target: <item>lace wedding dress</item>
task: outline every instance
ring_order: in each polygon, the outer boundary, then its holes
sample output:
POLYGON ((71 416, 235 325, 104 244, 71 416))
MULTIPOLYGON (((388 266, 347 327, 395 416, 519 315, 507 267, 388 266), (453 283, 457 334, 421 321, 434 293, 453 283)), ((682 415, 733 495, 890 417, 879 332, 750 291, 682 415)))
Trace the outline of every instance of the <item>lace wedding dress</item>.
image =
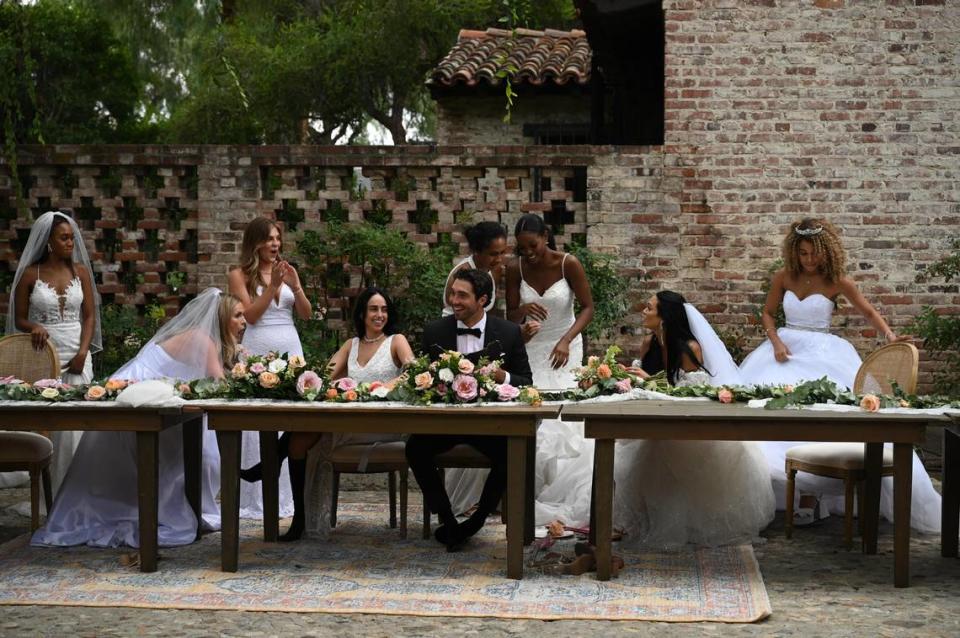
MULTIPOLYGON (((242 346, 249 354, 262 355, 272 351, 291 354, 303 355, 302 345, 293 320, 293 314, 296 299, 294 293, 286 284, 281 284, 279 302, 271 300, 266 309, 257 322, 248 324, 243 337, 242 346)), ((262 483, 241 481, 240 508, 240 518, 263 519, 262 483)), ((279 516, 286 517, 293 515, 293 504, 289 473, 284 459, 279 476, 279 516)), ((245 431, 242 436, 242 450, 241 467, 248 468, 260 462, 259 432, 245 431)), ((257 295, 262 294, 262 287, 257 287, 257 295)))
MULTIPOLYGON (((90 431, 85 433, 46 523, 32 537, 31 544, 41 546, 68 546, 85 544, 100 547, 139 546, 138 481, 136 436, 130 432, 90 431)), ((159 546, 174 546, 192 543, 197 535, 197 520, 184 492, 185 483, 181 427, 172 427, 159 433, 158 540, 159 546)), ((171 358, 162 347, 155 343, 149 345, 132 361, 124 366, 122 378, 132 380, 167 378, 176 379, 196 379, 196 369, 171 358)), ((202 513, 204 528, 220 529, 220 514, 216 496, 219 491, 219 455, 215 433, 204 428, 203 439, 202 513)))
MULTIPOLYGON (((784 293, 783 306, 787 325, 778 330, 778 335, 792 353, 787 361, 783 363, 775 361, 772 343, 767 339, 742 362, 740 370, 744 384, 753 385, 793 384, 826 376, 842 387, 852 388, 861 360, 854 347, 844 339, 829 333, 834 307, 833 301, 818 292, 801 299, 791 290, 784 293)), ((919 457, 914 452, 911 525, 914 529, 928 533, 939 533, 941 518, 941 496, 935 489, 919 457)), ((801 492, 818 495, 831 513, 840 514, 844 513, 844 488, 841 480, 798 472, 796 479, 797 500, 801 492)), ((785 509, 785 461, 787 449, 805 443, 772 441, 759 443, 768 464, 779 509, 785 509)), ((884 477, 882 481, 881 515, 889 521, 893 518, 893 477, 884 477)))
MULTIPOLYGON (((404 435, 376 433, 325 433, 317 444, 312 447, 308 455, 305 498, 306 512, 305 533, 315 537, 325 537, 329 530, 329 513, 332 495, 332 468, 329 461, 329 454, 339 446, 357 444, 373 444, 401 440, 404 435)), ((388 335, 365 365, 361 365, 358 360, 360 338, 353 337, 347 365, 347 376, 358 383, 387 382, 400 375, 401 370, 394 361, 392 353, 392 341, 395 335, 388 335)))

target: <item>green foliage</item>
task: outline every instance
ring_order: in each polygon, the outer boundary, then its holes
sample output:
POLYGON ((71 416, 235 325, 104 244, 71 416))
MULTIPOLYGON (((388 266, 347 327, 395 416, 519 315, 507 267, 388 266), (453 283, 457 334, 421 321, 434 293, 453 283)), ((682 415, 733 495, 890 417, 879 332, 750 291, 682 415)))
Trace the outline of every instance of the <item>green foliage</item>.
POLYGON ((102 350, 94 359, 94 378, 104 377, 114 372, 135 356, 140 349, 155 333, 165 318, 165 312, 162 306, 152 305, 147 307, 143 315, 139 314, 136 306, 110 304, 102 307, 101 312, 102 350))
MULTIPOLYGON (((933 377, 936 391, 955 396, 960 396, 960 316, 940 314, 935 308, 926 306, 915 319, 910 328, 911 332, 922 339, 924 347, 931 352, 943 354, 944 360, 942 365, 933 377)), ((951 244, 953 252, 921 271, 916 278, 917 283, 925 283, 931 278, 943 278, 947 283, 960 276, 960 239, 954 239, 951 244)))
POLYGON ((630 285, 618 270, 616 256, 592 251, 584 246, 574 246, 570 251, 583 265, 590 286, 594 304, 594 318, 584 331, 584 335, 589 339, 599 339, 610 336, 626 315, 629 307, 627 295, 630 285))
MULTIPOLYGON (((760 326, 762 331, 762 323, 761 319, 766 301, 766 297, 769 293, 773 276, 780 270, 784 268, 784 262, 782 258, 777 258, 767 270, 768 276, 761 285, 761 289, 764 294, 764 301, 754 309, 753 315, 756 325, 760 326)), ((786 324, 782 303, 778 308, 774 318, 776 327, 782 327, 786 324)))
MULTIPOLYGON (((315 319, 300 331, 301 335, 313 333, 308 359, 315 360, 331 355, 342 342, 354 334, 350 319, 354 294, 373 284, 387 290, 392 296, 406 336, 414 343, 419 343, 419 334, 425 324, 439 316, 443 287, 453 256, 452 251, 440 249, 427 250, 408 239, 403 233, 368 222, 357 224, 329 223, 324 234, 314 231, 305 231, 295 247, 300 260, 300 273, 308 295, 317 307, 325 308, 338 307, 344 310, 344 320, 339 328, 331 328, 326 320, 315 319)), ((309 346, 304 342, 305 355, 309 346)))

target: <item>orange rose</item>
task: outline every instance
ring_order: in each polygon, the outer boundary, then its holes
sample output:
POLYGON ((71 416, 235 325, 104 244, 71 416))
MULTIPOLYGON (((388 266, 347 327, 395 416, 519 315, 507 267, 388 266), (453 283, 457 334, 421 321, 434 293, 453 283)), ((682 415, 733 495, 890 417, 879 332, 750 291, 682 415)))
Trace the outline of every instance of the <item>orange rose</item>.
POLYGON ((868 394, 862 397, 860 404, 861 409, 872 412, 877 412, 880 408, 880 399, 876 395, 868 394))
POLYGON ((602 379, 609 379, 612 375, 612 371, 610 367, 605 363, 598 365, 597 371, 597 375, 602 379))
POLYGON ((357 392, 353 390, 350 390, 344 393, 344 399, 349 402, 356 401, 358 398, 357 392))
POLYGON ((122 390, 128 385, 127 381, 119 379, 109 379, 105 385, 105 389, 110 392, 122 390))
POLYGON ((267 371, 260 373, 258 380, 261 387, 268 389, 274 388, 278 385, 280 380, 277 374, 267 371))
POLYGON ((331 400, 336 399, 338 395, 338 392, 336 388, 331 387, 327 389, 325 395, 326 399, 331 400))
POLYGON ((106 389, 99 385, 93 385, 88 388, 84 398, 89 401, 94 401, 102 399, 106 393, 106 389))

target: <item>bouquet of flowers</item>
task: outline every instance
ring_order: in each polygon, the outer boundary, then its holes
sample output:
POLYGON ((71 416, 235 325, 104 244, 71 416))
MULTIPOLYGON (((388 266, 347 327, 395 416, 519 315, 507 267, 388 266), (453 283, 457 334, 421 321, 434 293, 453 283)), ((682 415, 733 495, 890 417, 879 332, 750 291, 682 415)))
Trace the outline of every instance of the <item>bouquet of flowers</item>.
POLYGON ((458 351, 446 351, 434 362, 425 355, 410 363, 394 388, 388 393, 387 398, 414 404, 428 405, 434 403, 460 404, 487 401, 513 401, 521 398, 522 389, 506 383, 498 384, 493 378, 502 363, 498 360, 491 361, 484 357, 476 364, 458 351))
POLYGON ((73 385, 64 383, 58 379, 41 379, 31 384, 12 376, 0 377, 0 400, 33 401, 59 402, 84 400, 89 401, 110 401, 116 398, 117 394, 132 382, 116 379, 110 379, 85 385, 73 385))
MULTIPOLYGON (((244 355, 226 374, 226 384, 221 384, 226 397, 234 398, 304 399, 312 401, 320 398, 325 384, 322 374, 310 369, 302 356, 271 352, 264 355, 244 355)), ((199 396, 216 396, 217 389, 208 387, 210 380, 200 380, 186 385, 199 396)), ((181 391, 181 396, 190 396, 181 391)))
POLYGON ((587 364, 576 371, 575 376, 579 390, 573 391, 577 398, 583 399, 601 395, 620 394, 629 392, 634 388, 644 387, 644 380, 627 370, 626 367, 616 361, 616 356, 621 352, 620 348, 614 345, 609 347, 603 357, 592 356, 588 357, 587 364))

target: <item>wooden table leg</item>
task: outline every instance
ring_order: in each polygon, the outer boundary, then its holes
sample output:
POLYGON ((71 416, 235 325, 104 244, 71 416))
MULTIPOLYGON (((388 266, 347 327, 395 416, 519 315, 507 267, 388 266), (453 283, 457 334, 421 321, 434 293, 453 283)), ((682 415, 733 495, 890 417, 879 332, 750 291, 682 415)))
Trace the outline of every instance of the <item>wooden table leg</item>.
POLYGON ((137 443, 138 499, 140 570, 144 572, 155 572, 157 568, 158 528, 158 468, 159 462, 158 431, 146 432, 138 431, 136 435, 137 443))
POLYGON ((593 492, 594 502, 592 506, 595 512, 595 525, 591 527, 591 531, 595 536, 595 555, 597 566, 597 580, 606 581, 610 579, 612 550, 611 545, 612 528, 614 439, 596 439, 595 444, 594 467, 594 483, 593 492))
POLYGON ((958 558, 958 535, 960 535, 960 426, 952 425, 944 427, 943 438, 943 471, 942 494, 942 528, 941 532, 942 550, 942 556, 958 558))
POLYGON ((863 506, 864 526, 862 541, 862 549, 864 554, 877 554, 880 500, 883 447, 883 443, 866 443, 864 463, 865 475, 864 501, 863 506))
MULTIPOLYGON (((523 579, 523 562, 524 518, 525 498, 519 498, 509 497, 507 501, 507 577, 513 579, 523 579)), ((527 459, 526 450, 527 437, 519 436, 509 436, 508 441, 508 469, 507 486, 508 494, 518 495, 524 494, 526 478, 526 463, 527 459)))
POLYGON ((239 471, 241 452, 241 431, 217 431, 221 460, 221 571, 236 572, 238 568, 239 540, 239 471))
POLYGON ((277 432, 259 432, 260 454, 262 466, 262 492, 263 514, 264 540, 268 542, 277 542, 279 531, 279 465, 277 457, 277 432))
POLYGON ((910 443, 895 443, 894 448, 894 521, 895 529, 894 548, 895 570, 895 587, 908 587, 910 582, 910 535, 912 483, 913 447, 910 443))
POLYGON ((199 416, 186 420, 182 424, 183 457, 185 480, 185 491, 186 497, 197 519, 198 524, 196 537, 199 538, 202 524, 202 457, 203 435, 203 416, 199 416))
POLYGON ((525 513, 524 522, 524 545, 529 545, 534 541, 535 535, 535 518, 534 514, 535 510, 535 466, 536 436, 525 439, 526 456, 525 489, 525 500, 524 509, 525 513))

